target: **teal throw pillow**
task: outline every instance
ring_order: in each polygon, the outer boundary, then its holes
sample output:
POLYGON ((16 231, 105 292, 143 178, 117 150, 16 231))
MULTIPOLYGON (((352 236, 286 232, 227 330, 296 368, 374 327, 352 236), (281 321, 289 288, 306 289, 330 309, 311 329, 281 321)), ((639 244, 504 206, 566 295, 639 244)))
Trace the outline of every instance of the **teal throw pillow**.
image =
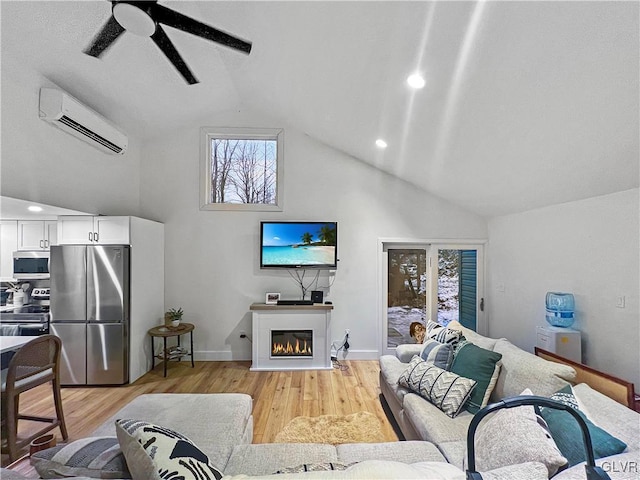
POLYGON ((465 340, 458 344, 450 371, 458 375, 475 380, 477 384, 473 392, 466 405, 466 410, 471 413, 475 413, 488 404, 489 398, 497 382, 498 376, 500 371, 502 354, 485 349, 465 340))
MULTIPOLYGON (((559 449, 569 462, 569 466, 573 466, 586 460, 586 454, 581 429, 577 421, 569 412, 545 407, 540 409, 541 415, 547 423, 550 432, 559 449)), ((550 398, 564 403, 577 410, 586 423, 591 437, 595 459, 606 457, 621 453, 626 449, 627 445, 601 428, 592 423, 576 406, 577 404, 570 385, 568 385, 550 397, 550 398)))

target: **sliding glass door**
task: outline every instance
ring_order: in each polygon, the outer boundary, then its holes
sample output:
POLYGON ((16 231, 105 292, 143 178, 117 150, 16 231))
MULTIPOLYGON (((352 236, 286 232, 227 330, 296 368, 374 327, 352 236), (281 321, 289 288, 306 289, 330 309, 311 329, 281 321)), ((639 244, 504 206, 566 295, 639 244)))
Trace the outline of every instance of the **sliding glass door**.
POLYGON ((382 247, 381 271, 382 287, 382 353, 391 353, 398 345, 420 341, 419 333, 429 319, 445 325, 454 320, 473 330, 484 330, 483 299, 482 286, 483 244, 460 245, 456 244, 383 242, 382 247))
POLYGON ((398 345, 412 342, 411 335, 412 331, 411 325, 417 323, 424 325, 427 311, 427 249, 403 249, 388 249, 387 262, 387 306, 386 310, 387 322, 387 348, 394 348, 398 345))
POLYGON ((437 258, 437 269, 433 269, 433 283, 437 283, 437 291, 436 295, 437 301, 432 303, 431 314, 430 318, 437 319, 438 323, 445 325, 452 321, 458 321, 464 326, 475 331, 477 327, 478 295, 478 249, 467 249, 439 248, 434 247, 433 253, 437 258))

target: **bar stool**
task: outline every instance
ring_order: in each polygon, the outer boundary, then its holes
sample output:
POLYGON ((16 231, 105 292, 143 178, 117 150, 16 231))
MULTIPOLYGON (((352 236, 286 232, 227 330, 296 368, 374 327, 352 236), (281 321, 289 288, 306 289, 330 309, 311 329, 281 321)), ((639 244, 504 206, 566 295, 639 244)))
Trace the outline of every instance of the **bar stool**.
POLYGON ((63 414, 59 375, 59 365, 61 346, 61 340, 55 335, 44 335, 31 340, 20 348, 12 358, 7 369, 2 371, 2 388, 1 392, 2 414, 2 452, 9 454, 10 463, 18 459, 18 452, 36 438, 54 429, 59 426, 64 441, 68 439, 68 435, 63 414), (51 382, 56 415, 52 417, 36 416, 19 414, 19 398, 20 394, 35 387, 51 382), (18 439, 17 433, 19 420, 26 420, 48 424, 25 438, 18 439))

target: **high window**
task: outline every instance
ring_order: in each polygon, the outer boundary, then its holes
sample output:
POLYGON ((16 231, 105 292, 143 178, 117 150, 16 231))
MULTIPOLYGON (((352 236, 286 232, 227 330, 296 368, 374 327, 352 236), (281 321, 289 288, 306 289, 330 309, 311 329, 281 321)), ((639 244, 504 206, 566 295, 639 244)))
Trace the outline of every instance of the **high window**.
POLYGON ((202 127, 201 135, 201 209, 224 210, 282 211, 283 159, 283 130, 279 129, 218 128, 202 127))

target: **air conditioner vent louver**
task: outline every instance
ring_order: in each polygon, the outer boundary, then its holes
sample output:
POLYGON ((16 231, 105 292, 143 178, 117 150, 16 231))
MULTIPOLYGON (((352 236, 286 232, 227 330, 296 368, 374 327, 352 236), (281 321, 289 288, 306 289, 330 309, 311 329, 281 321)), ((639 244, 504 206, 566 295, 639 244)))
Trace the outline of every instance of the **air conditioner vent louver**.
POLYGON ((52 88, 40 88, 40 95, 39 114, 40 118, 84 141, 106 153, 124 154, 128 145, 128 137, 120 131, 106 119, 65 92, 52 88))
POLYGON ((101 144, 116 153, 120 153, 123 149, 88 129, 84 127, 70 118, 63 115, 59 121, 64 124, 84 135, 101 144))

